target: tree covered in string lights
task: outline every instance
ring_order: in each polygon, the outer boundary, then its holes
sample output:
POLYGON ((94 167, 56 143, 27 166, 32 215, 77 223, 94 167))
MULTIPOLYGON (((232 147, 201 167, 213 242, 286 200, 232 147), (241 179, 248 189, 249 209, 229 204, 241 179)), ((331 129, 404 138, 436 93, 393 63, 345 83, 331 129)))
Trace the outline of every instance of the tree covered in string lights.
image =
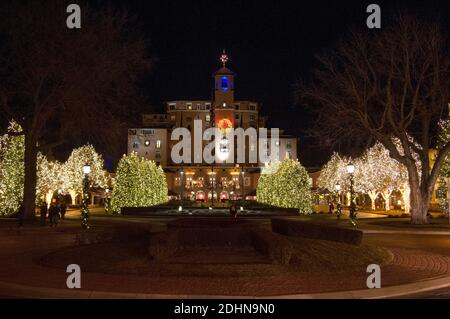
MULTIPOLYGON (((355 159, 343 157, 335 153, 321 171, 318 181, 318 186, 329 191, 334 191, 336 183, 340 183, 342 191, 349 192, 349 176, 346 167, 351 160, 355 166, 354 179, 354 190, 358 193, 367 194, 371 201, 372 209, 375 209, 375 200, 380 193, 386 202, 385 209, 390 210, 390 197, 393 191, 398 190, 402 195, 406 213, 410 212, 410 194, 408 182, 408 173, 406 167, 391 157, 389 151, 380 143, 376 143, 374 146, 366 150, 363 155, 355 159)), ((399 142, 393 141, 401 154, 403 151, 399 142)))
POLYGON ((286 158, 283 161, 270 164, 264 169, 258 181, 257 194, 257 201, 261 203, 284 208, 298 208, 300 213, 308 214, 312 212, 312 203, 311 184, 309 176, 305 168, 296 160, 286 158))
POLYGON ((7 134, 0 136, 0 216, 5 216, 13 214, 18 211, 22 202, 23 198, 24 170, 24 135, 17 135, 22 131, 19 125, 15 122, 11 122, 7 134))
POLYGON ((52 199, 55 192, 59 190, 66 191, 67 189, 67 175, 65 169, 65 165, 57 160, 49 161, 42 153, 38 153, 37 164, 37 177, 36 194, 37 202, 44 201, 49 205, 52 199))
MULTIPOLYGON (((439 204, 441 210, 446 213, 449 213, 449 199, 450 187, 449 183, 450 175, 450 155, 447 155, 442 165, 439 176, 437 184, 437 200, 439 204)), ((443 147, 450 139, 450 119, 446 119, 439 122, 439 138, 438 149, 443 147)), ((449 106, 449 114, 450 112, 450 104, 449 106)))
POLYGON ((90 187, 95 187, 104 188, 108 186, 108 181, 106 173, 104 169, 104 161, 102 156, 98 153, 92 145, 88 144, 73 150, 67 161, 64 164, 64 168, 66 176, 65 181, 65 186, 74 201, 76 196, 82 194, 83 190, 84 175, 83 170, 83 165, 89 164, 91 168, 91 172, 89 175, 89 179, 90 187))
POLYGON ((168 198, 168 188, 165 175, 161 167, 154 162, 138 156, 134 151, 132 154, 123 156, 119 163, 117 168, 114 186, 111 199, 111 210, 115 213, 120 213, 123 207, 149 207, 167 202, 168 198))
MULTIPOLYGON (((92 145, 86 145, 73 151, 68 160, 64 163, 54 160, 49 160, 46 156, 39 152, 37 156, 37 162, 36 205, 43 201, 49 205, 55 192, 59 190, 63 192, 70 192, 74 198, 76 195, 81 193, 83 188, 83 176, 82 167, 87 163, 91 164, 92 170, 90 177, 90 184, 96 187, 106 187, 107 183, 106 173, 103 169, 103 159, 95 150, 92 145)), ((24 170, 24 137, 21 133, 21 128, 16 122, 11 122, 7 134, 0 136, 0 215, 10 215, 17 212, 23 200, 24 170)))

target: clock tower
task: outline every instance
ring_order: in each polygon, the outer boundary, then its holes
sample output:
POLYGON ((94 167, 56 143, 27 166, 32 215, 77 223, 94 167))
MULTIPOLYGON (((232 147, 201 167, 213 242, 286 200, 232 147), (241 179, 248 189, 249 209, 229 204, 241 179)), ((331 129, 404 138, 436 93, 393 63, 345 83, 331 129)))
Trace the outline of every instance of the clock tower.
POLYGON ((228 56, 224 50, 220 58, 222 65, 220 69, 213 74, 214 80, 214 122, 217 128, 219 124, 223 124, 225 119, 229 126, 230 122, 233 126, 234 119, 233 117, 234 111, 234 100, 235 78, 236 74, 226 67, 226 65, 229 59, 228 56))

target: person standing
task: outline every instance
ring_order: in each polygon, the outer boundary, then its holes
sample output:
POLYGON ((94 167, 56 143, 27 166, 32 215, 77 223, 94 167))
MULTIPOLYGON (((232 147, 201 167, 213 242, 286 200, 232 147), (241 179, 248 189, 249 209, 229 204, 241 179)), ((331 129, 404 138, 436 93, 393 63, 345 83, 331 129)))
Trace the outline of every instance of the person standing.
POLYGON ((53 202, 50 207, 49 209, 49 213, 50 227, 57 226, 58 221, 59 209, 57 205, 53 202))
POLYGON ((67 207, 65 203, 63 203, 65 202, 61 203, 60 208, 61 218, 64 219, 65 219, 65 215, 67 210, 67 207))
POLYGON ((48 211, 47 203, 44 201, 40 207, 40 214, 41 226, 45 226, 46 224, 47 213, 48 211))
POLYGON ((330 200, 329 203, 329 214, 333 214, 334 212, 334 204, 332 200, 330 200))

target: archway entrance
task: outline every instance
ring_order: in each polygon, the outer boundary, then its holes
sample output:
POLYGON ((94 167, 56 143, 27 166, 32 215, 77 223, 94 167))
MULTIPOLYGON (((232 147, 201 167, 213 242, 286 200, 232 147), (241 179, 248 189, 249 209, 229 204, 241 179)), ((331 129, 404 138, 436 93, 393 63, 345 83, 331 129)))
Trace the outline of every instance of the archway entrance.
POLYGON ((229 193, 226 191, 222 191, 219 196, 220 200, 223 202, 229 199, 229 193))
POLYGON ((197 192, 195 197, 196 201, 200 201, 204 202, 206 199, 206 195, 204 191, 199 191, 197 192))

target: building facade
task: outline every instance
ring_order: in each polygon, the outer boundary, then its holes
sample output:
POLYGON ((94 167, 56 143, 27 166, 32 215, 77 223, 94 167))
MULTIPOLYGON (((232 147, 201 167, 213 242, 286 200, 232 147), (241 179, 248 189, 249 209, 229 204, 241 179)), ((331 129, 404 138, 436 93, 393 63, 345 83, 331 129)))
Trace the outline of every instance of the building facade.
MULTIPOLYGON (((245 160, 238 163, 237 158, 238 149, 235 142, 229 143, 225 136, 229 128, 255 129, 258 135, 260 128, 266 128, 267 118, 260 115, 261 105, 255 101, 241 100, 235 100, 236 82, 236 74, 226 67, 228 57, 224 53, 221 58, 222 67, 213 74, 213 95, 211 99, 199 100, 178 100, 170 101, 165 104, 165 114, 144 114, 142 120, 142 127, 128 129, 128 154, 135 152, 142 157, 153 160, 162 166, 166 174, 170 195, 196 201, 218 200, 223 201, 246 198, 248 200, 255 199, 257 183, 262 169, 266 163, 258 158, 256 162, 251 159, 250 152, 260 152, 262 143, 248 138, 244 138, 244 143, 245 160), (224 132, 224 136, 215 151, 215 160, 211 163, 204 159, 202 152, 190 152, 190 163, 177 163, 171 158, 172 150, 179 140, 171 140, 172 133, 178 128, 184 128, 191 133, 191 145, 194 145, 194 125, 201 119, 201 133, 210 128, 217 128, 224 132), (225 160, 219 155, 223 151, 226 156, 233 156, 234 160, 225 160), (231 147, 235 150, 232 152, 226 147, 231 147)), ((275 142, 277 147, 273 148, 271 135, 264 139, 263 152, 271 153, 272 148, 277 152, 276 156, 281 159, 287 157, 297 159, 297 137, 285 135, 280 131, 279 137, 275 142)), ((203 150, 210 141, 202 140, 203 150)))

